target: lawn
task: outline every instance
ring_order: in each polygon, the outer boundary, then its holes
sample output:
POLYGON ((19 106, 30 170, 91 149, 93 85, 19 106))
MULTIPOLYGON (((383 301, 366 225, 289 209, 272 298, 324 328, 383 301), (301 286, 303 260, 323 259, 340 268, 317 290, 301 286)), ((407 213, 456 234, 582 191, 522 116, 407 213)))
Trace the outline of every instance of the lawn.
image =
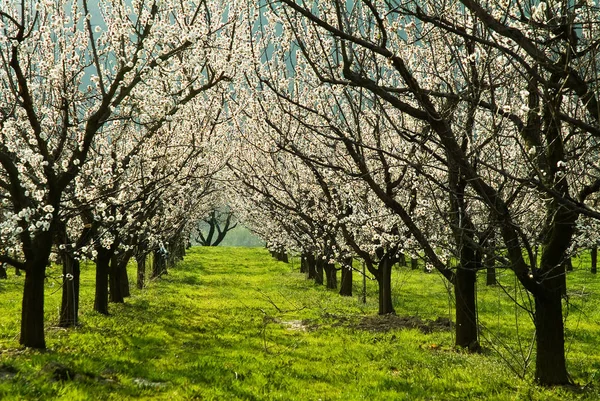
POLYGON ((60 285, 57 269, 50 269, 46 292, 47 352, 20 349, 18 344, 20 296, 23 280, 9 271, 9 279, 0 282, 0 400, 40 399, 91 400, 155 399, 172 400, 506 400, 600 400, 600 323, 600 281, 575 262, 576 270, 569 274, 569 298, 566 321, 569 370, 577 386, 570 388, 543 388, 532 383, 532 366, 535 355, 531 353, 533 330, 528 313, 511 301, 514 297, 525 307, 529 301, 509 272, 500 272, 502 286, 486 287, 482 276, 479 288, 479 308, 483 353, 473 355, 454 349, 452 331, 446 323, 453 313, 451 293, 439 275, 403 268, 396 269, 393 277, 394 301, 398 318, 376 318, 377 304, 375 282, 367 280, 367 303, 362 304, 362 279, 355 273, 355 296, 345 298, 307 280, 298 271, 298 260, 286 264, 272 260, 267 251, 259 248, 192 248, 184 262, 142 291, 134 290, 124 305, 110 304, 110 317, 93 313, 94 265, 82 267, 81 327, 68 330, 57 328, 60 285))

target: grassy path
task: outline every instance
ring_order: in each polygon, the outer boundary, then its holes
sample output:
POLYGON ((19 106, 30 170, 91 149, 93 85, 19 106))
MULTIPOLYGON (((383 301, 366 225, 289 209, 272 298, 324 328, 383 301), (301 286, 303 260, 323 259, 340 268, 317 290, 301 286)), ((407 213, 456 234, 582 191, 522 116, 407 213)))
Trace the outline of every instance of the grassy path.
MULTIPOLYGON (((376 311, 375 299, 363 306, 356 297, 344 298, 306 281, 292 266, 273 261, 264 249, 224 248, 205 249, 194 248, 182 264, 143 291, 135 291, 125 305, 111 305, 111 317, 100 316, 91 311, 93 292, 93 266, 84 268, 82 279, 82 326, 74 331, 48 327, 48 352, 25 351, 17 348, 19 293, 22 279, 13 278, 0 284, 0 399, 121 400, 125 399, 276 400, 546 400, 600 399, 599 390, 574 391, 561 389, 548 390, 532 385, 529 379, 519 380, 495 352, 489 351, 481 355, 469 355, 452 349, 452 331, 442 329, 426 334, 417 329, 375 330, 398 324, 398 320, 363 319, 376 311)), ((395 301, 400 314, 405 310, 427 319, 448 315, 448 301, 443 284, 436 276, 398 271, 397 286, 399 294, 395 301)), ((49 288, 47 301, 48 321, 55 323, 60 292, 49 288)), ((592 352, 578 369, 592 375, 600 369, 600 357, 592 352)), ((586 352, 586 342, 573 352, 586 352)), ((599 327, 589 322, 590 334, 599 327)), ((491 321, 500 315, 489 312, 491 321)), ((369 292, 374 293, 373 283, 369 283, 369 292)))

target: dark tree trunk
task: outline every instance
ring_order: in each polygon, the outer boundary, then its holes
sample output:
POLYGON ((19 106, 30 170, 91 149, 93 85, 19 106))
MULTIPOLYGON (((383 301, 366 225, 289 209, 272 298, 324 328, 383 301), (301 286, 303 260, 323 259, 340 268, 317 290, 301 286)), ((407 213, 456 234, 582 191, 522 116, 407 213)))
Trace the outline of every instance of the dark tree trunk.
POLYGON ((143 289, 145 285, 145 281, 146 261, 147 257, 145 253, 138 253, 136 257, 137 269, 137 288, 139 289, 143 289))
POLYGON ((165 255, 158 251, 154 251, 153 255, 152 272, 151 278, 157 278, 162 275, 167 273, 166 263, 166 259, 165 255))
POLYGON ((315 280, 316 284, 323 285, 324 283, 324 262, 321 255, 318 255, 316 259, 316 273, 315 280))
POLYGON ((300 272, 303 273, 308 273, 307 258, 305 254, 302 254, 300 260, 300 272))
POLYGON ((418 259, 416 258, 411 258, 410 263, 411 261, 411 269, 413 270, 417 270, 418 268, 418 259))
POLYGON ((1 266, 0 267, 0 279, 7 279, 8 276, 7 273, 5 266, 5 265, 1 266))
POLYGON ((597 247, 593 247, 590 251, 591 259, 591 268, 590 270, 592 274, 597 274, 597 259, 598 249, 597 247))
POLYGON ((317 264, 315 256, 312 254, 307 254, 306 256, 307 272, 307 279, 315 279, 316 281, 317 273, 317 268, 316 266, 317 264))
POLYGON ((344 296, 352 296, 352 290, 353 278, 352 274, 353 274, 351 266, 352 264, 352 258, 350 257, 345 259, 341 268, 341 282, 339 295, 344 296))
POLYGON ((566 367, 563 314, 562 315, 562 295, 566 292, 565 269, 565 263, 560 263, 564 258, 567 242, 559 243, 559 239, 567 238, 568 230, 556 229, 550 237, 551 239, 543 249, 539 272, 537 273, 540 286, 533 294, 535 302, 535 311, 534 320, 536 331, 536 365, 535 378, 541 385, 561 385, 570 383, 566 367), (562 249, 557 246, 550 246, 554 244, 562 244, 562 249))
POLYGON ((94 306, 94 310, 104 315, 108 315, 108 287, 109 267, 111 255, 111 251, 99 246, 97 249, 96 268, 96 282, 94 306))
POLYGON ((565 270, 568 271, 573 271, 573 267, 572 260, 569 256, 565 261, 565 270))
POLYGON ((405 267, 407 266, 406 255, 404 253, 400 253, 398 262, 399 266, 405 267))
POLYGON ((160 272, 161 268, 160 267, 160 263, 161 257, 159 252, 155 251, 153 253, 152 263, 151 278, 152 279, 154 279, 160 276, 160 272))
POLYGON ((44 294, 45 272, 48 258, 39 258, 27 263, 22 304, 22 316, 21 325, 20 344, 26 347, 45 349, 44 324, 44 294))
POLYGON ((119 270, 121 287, 121 290, 123 297, 130 297, 131 293, 130 292, 130 286, 127 269, 127 262, 123 263, 124 262, 121 262, 119 270))
POLYGON ((121 288, 121 292, 124 298, 130 296, 130 286, 127 269, 127 266, 133 254, 133 247, 123 254, 121 258, 119 258, 119 265, 118 267, 119 271, 121 288))
POLYGON ((120 266, 118 259, 119 259, 115 254, 111 258, 109 269, 109 278, 110 298, 110 302, 117 303, 124 303, 124 299, 122 291, 121 280, 121 275, 119 270, 120 266))
POLYGON ((376 277, 379 288, 379 306, 378 315, 395 314, 392 302, 391 283, 391 275, 393 263, 387 255, 380 260, 376 277))
POLYGON ((80 266, 79 261, 74 259, 74 258, 66 252, 62 254, 63 268, 63 279, 62 296, 60 313, 59 326, 62 327, 75 327, 78 323, 79 290, 80 286, 80 266))
POLYGON ((171 245, 169 245, 168 250, 168 252, 165 258, 165 266, 169 268, 171 268, 175 267, 177 260, 177 256, 174 247, 171 245))
POLYGON ((330 289, 337 289, 337 271, 334 264, 323 261, 326 278, 326 287, 330 289))
POLYGON ((456 271, 454 287, 455 293, 456 315, 456 345, 460 347, 467 348, 472 351, 477 351, 480 349, 478 339, 476 300, 476 268, 478 264, 476 251, 466 244, 463 244, 460 257, 460 264, 456 271))
POLYGON ((495 266, 495 256, 494 252, 495 244, 494 234, 491 230, 485 234, 482 245, 486 252, 484 258, 483 262, 486 274, 486 286, 493 286, 497 284, 497 278, 495 266))
POLYGON ((279 260, 285 263, 289 263, 289 260, 287 252, 284 251, 286 250, 282 250, 280 253, 280 257, 279 260))
POLYGON ((494 255, 487 255, 485 259, 486 279, 486 285, 489 286, 493 286, 497 284, 496 270, 495 265, 495 260, 494 255))
POLYGON ((534 295, 536 308, 535 315, 537 359, 535 376, 537 381, 542 384, 557 385, 566 384, 570 383, 568 374, 566 368, 564 338, 564 331, 562 311, 561 291, 548 291, 544 294, 534 295))

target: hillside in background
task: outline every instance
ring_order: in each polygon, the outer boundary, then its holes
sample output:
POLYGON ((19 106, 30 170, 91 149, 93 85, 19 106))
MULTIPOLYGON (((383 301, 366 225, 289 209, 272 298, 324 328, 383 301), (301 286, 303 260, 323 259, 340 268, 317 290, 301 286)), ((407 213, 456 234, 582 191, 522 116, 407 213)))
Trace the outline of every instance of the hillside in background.
POLYGON ((227 234, 220 246, 229 247, 264 247, 265 243, 262 240, 241 224, 239 224, 227 234))

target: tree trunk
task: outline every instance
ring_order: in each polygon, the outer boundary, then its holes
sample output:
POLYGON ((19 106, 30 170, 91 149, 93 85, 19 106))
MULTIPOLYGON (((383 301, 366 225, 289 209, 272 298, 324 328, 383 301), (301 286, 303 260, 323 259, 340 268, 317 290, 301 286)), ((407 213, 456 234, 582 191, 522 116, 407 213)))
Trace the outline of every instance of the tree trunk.
POLYGON ((121 292, 124 298, 130 296, 130 287, 127 269, 127 266, 133 254, 133 249, 129 249, 131 250, 126 251, 119 260, 119 271, 121 288, 121 292))
POLYGON ((456 310, 456 346, 466 348, 472 351, 479 351, 477 320, 476 297, 476 277, 477 255, 476 251, 464 243, 461 250, 461 261, 455 275, 455 281, 454 285, 456 310))
POLYGON ((416 258, 411 258, 411 269, 414 270, 418 269, 418 259, 416 258))
POLYGON ((342 266, 341 271, 341 282, 339 295, 343 296, 352 296, 352 290, 353 278, 352 276, 353 272, 351 267, 352 263, 352 257, 348 257, 350 258, 345 259, 342 266))
POLYGON ((2 265, 1 267, 0 265, 0 279, 7 279, 8 277, 7 272, 5 266, 6 265, 2 265))
POLYGON ((325 262, 323 262, 326 278, 326 287, 330 289, 337 289, 337 271, 334 264, 325 262))
MULTIPOLYGON (((565 263, 560 263, 564 258, 564 250, 548 245, 543 249, 539 273, 541 288, 534 292, 535 308, 534 322, 536 329, 536 348, 537 352, 535 378, 541 385, 561 385, 570 383, 566 367, 563 318, 562 311, 562 295, 566 292, 565 271, 565 263)), ((564 235, 565 231, 559 231, 551 237, 556 240, 560 235, 564 235)))
POLYGON ((379 263, 378 272, 376 276, 379 287, 379 308, 378 315, 395 314, 392 302, 391 285, 392 262, 386 254, 379 263))
POLYGON ((406 255, 404 253, 400 253, 399 256, 399 260, 398 262, 399 266, 405 267, 407 266, 406 255))
POLYGON ((492 255, 488 255, 485 260, 486 276, 486 285, 489 286, 493 286, 497 284, 497 280, 496 273, 494 256, 492 255))
POLYGON ((147 257, 145 253, 140 253, 136 256, 137 270, 137 288, 139 289, 143 289, 145 285, 145 281, 146 261, 147 257))
POLYGON ((162 274, 166 274, 166 258, 164 254, 158 251, 154 251, 153 253, 153 257, 152 270, 151 278, 157 278, 161 276, 162 274))
POLYGON ((44 294, 45 272, 48 258, 38 258, 27 264, 22 303, 22 316, 21 325, 20 344, 26 347, 45 349, 44 324, 44 294))
POLYGON ((131 295, 130 291, 130 287, 127 269, 127 267, 126 269, 127 263, 123 264, 121 264, 121 266, 119 270, 120 275, 121 291, 123 297, 130 297, 131 295))
POLYGON ((300 260, 300 272, 303 273, 308 273, 307 258, 305 254, 302 254, 300 260))
POLYGON ((591 270, 590 270, 592 274, 597 274, 597 259, 598 249, 597 247, 593 247, 590 252, 591 256, 591 270))
POLYGON ((63 279, 62 296, 60 313, 59 326, 62 327, 73 327, 78 325, 79 287, 80 289, 80 266, 79 262, 66 252, 62 254, 63 268, 63 279))
POLYGON ((108 315, 108 283, 110 256, 110 251, 102 247, 97 247, 96 270, 96 282, 94 306, 94 310, 104 315, 108 315))
POLYGON ((119 258, 114 254, 111 258, 109 269, 109 278, 110 298, 110 302, 117 303, 124 303, 121 284, 121 276, 119 270, 120 265, 118 261, 119 258))
POLYGON ((316 263, 317 264, 315 257, 312 253, 310 253, 306 255, 307 270, 307 279, 315 279, 316 281, 317 273, 316 263))
POLYGON ((537 381, 541 384, 546 385, 561 385, 570 383, 566 367, 564 343, 564 333, 561 296, 561 290, 556 291, 548 291, 544 294, 534 295, 536 308, 535 315, 536 337, 536 345, 537 351, 535 376, 537 381))
POLYGON ((316 257, 316 273, 315 280, 316 284, 323 285, 324 283, 324 272, 323 265, 324 267, 324 262, 321 255, 320 255, 316 257))
POLYGON ((568 257, 565 261, 565 270, 568 271, 573 271, 573 266, 571 257, 568 257))

